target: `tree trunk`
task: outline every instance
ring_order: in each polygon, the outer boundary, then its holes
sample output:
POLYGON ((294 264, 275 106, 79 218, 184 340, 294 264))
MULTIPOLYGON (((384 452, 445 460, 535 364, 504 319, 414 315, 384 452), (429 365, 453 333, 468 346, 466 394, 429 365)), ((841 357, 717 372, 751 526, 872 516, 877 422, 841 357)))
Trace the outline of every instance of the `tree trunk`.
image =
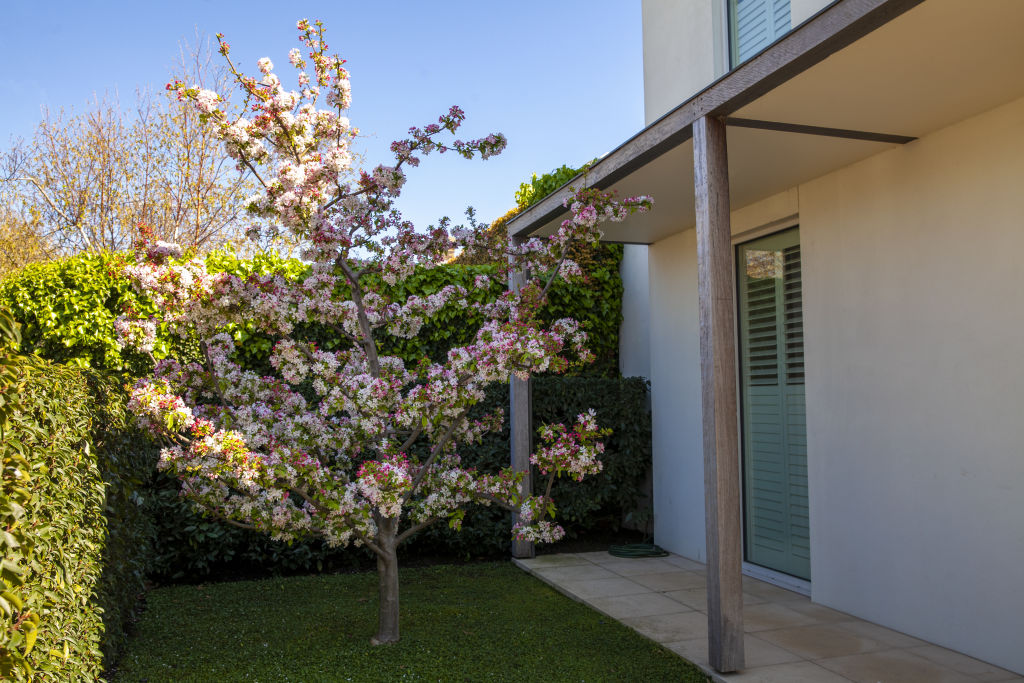
POLYGON ((399 590, 396 534, 398 526, 398 519, 378 519, 378 546, 382 552, 377 557, 379 580, 379 619, 378 634, 371 639, 372 644, 377 645, 393 643, 399 641, 399 590))

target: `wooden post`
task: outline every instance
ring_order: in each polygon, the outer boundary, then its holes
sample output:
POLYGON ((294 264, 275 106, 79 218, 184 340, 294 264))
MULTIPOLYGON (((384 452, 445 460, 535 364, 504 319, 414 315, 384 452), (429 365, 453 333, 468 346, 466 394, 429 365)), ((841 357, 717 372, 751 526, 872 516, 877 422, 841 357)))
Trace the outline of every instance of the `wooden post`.
POLYGON ((699 308, 706 519, 709 663, 719 672, 732 672, 744 668, 741 565, 742 561, 740 512, 736 350, 735 345, 733 253, 731 240, 726 128, 722 119, 703 116, 693 123, 695 197, 699 286, 699 308))
MULTIPOLYGON (((525 472, 520 489, 521 495, 525 496, 531 494, 531 465, 529 459, 532 442, 532 409, 531 384, 530 380, 520 380, 513 376, 510 381, 510 432, 511 466, 515 472, 525 472)), ((514 540, 512 544, 512 555, 517 558, 531 558, 535 556, 534 543, 527 541, 514 540)), ((517 272, 510 274, 510 288, 516 291, 526 283, 527 273, 517 272)), ((518 246, 523 240, 512 237, 513 244, 518 246)))

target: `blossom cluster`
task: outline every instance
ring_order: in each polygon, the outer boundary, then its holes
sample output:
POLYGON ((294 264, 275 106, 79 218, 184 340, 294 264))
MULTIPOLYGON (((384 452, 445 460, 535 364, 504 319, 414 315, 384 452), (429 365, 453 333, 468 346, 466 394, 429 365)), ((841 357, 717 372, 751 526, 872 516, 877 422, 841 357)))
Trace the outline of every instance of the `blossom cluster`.
POLYGON ((554 473, 557 477, 566 474, 576 481, 580 481, 587 475, 597 474, 603 468, 599 457, 604 451, 604 446, 600 439, 609 435, 611 431, 598 428, 595 411, 591 410, 578 416, 576 423, 570 431, 560 424, 542 426, 539 430, 540 436, 545 445, 529 458, 542 474, 554 473))

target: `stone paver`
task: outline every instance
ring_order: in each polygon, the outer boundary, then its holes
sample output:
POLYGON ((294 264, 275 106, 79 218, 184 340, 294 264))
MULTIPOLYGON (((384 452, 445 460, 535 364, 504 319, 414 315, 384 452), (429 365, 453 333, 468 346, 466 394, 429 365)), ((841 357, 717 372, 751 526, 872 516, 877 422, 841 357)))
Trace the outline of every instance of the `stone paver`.
POLYGON ((707 615, 704 564, 674 555, 663 558, 622 559, 603 552, 539 556, 528 560, 515 560, 517 565, 566 594, 631 627, 704 669, 717 683, 995 683, 1024 682, 1024 678, 987 663, 811 602, 807 596, 748 577, 743 577, 746 670, 732 674, 719 674, 710 670, 707 659, 707 615))
POLYGON ((583 580, 574 581, 568 580, 552 585, 569 593, 573 596, 581 599, 622 596, 650 592, 646 588, 624 578, 613 578, 609 579, 583 580))
POLYGON ((675 613, 689 610, 685 606, 661 594, 648 592, 644 593, 609 597, 590 598, 587 602, 597 610, 615 619, 620 619, 628 617, 639 617, 675 613))
POLYGON ((629 617, 619 620, 656 642, 664 643, 685 640, 701 637, 706 638, 707 628, 707 616, 702 613, 693 611, 638 617, 629 617))
POLYGON ((874 683, 881 681, 888 683, 972 683, 975 679, 936 664, 903 649, 891 649, 864 654, 819 660, 816 663, 857 683, 874 683))
POLYGON ((814 624, 804 626, 771 630, 759 632, 759 637, 798 654, 809 660, 838 657, 885 649, 885 645, 872 639, 861 636, 833 624, 814 624))
POLYGON ((695 572, 677 570, 669 572, 637 575, 631 577, 635 582, 655 591, 664 592, 705 587, 706 580, 704 576, 695 572))

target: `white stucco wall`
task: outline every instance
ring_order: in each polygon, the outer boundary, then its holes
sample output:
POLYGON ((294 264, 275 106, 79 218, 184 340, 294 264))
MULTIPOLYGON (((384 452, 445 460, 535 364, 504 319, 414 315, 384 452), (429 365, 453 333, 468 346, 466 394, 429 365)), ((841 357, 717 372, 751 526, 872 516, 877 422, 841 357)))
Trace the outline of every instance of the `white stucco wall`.
POLYGON ((707 86, 727 70, 727 50, 724 20, 724 1, 708 0, 642 0, 643 55, 644 71, 645 120, 649 124, 707 86))
POLYGON ((651 287, 651 317, 652 427, 655 519, 654 534, 657 543, 682 555, 703 561, 706 557, 704 530, 704 492, 702 446, 696 244, 695 231, 689 230, 653 244, 649 252, 651 287))
POLYGON ((800 187, 801 237, 803 244, 809 474, 813 594, 814 600, 1024 673, 1024 357, 1024 121, 1024 99, 999 108, 800 187))
MULTIPOLYGON (((642 0, 643 54, 644 70, 645 118, 648 125, 697 93, 729 70, 728 23, 727 0, 642 0)), ((830 4, 833 0, 790 0, 791 26, 796 27, 830 4)))
MULTIPOLYGON (((780 229, 798 212, 802 241, 813 600, 1019 672, 1024 670, 1024 387, 1024 99, 1020 99, 733 213, 733 233, 776 221, 780 229)), ((695 232, 689 229, 650 246, 652 379, 656 542, 687 557, 704 558, 695 232)))
POLYGON ((834 0, 790 0, 790 8, 791 26, 795 27, 809 18, 831 3, 834 0))
POLYGON ((650 318, 648 245, 625 245, 620 271, 624 288, 622 302, 623 320, 620 329, 619 367, 621 374, 628 377, 633 376, 650 377, 650 327, 648 323, 650 318))

